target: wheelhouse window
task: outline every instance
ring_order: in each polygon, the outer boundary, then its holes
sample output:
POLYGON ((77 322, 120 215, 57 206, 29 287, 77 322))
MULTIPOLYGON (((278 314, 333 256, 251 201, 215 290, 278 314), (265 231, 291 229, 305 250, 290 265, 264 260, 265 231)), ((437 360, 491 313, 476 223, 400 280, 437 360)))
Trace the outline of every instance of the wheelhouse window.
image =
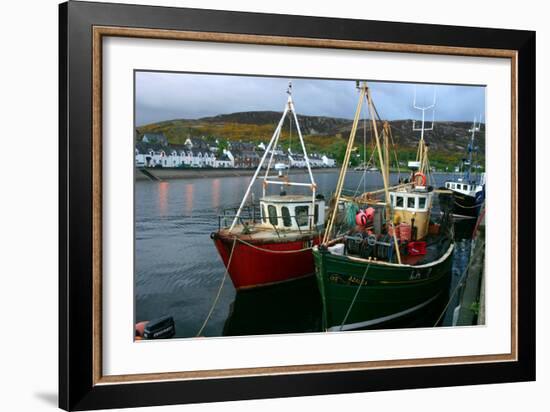
POLYGON ((281 210, 282 214, 283 223, 285 227, 287 227, 291 226, 292 222, 291 221, 291 216, 289 210, 286 206, 283 206, 281 210))
POLYGON ((270 224, 275 225, 279 224, 278 223, 278 219, 277 214, 276 207, 272 205, 268 205, 269 220, 270 224))
POLYGON ((403 208, 404 200, 403 196, 398 196, 400 195, 396 196, 396 207, 401 208, 403 208))
POLYGON ((412 209, 416 208, 415 207, 415 197, 408 197, 407 200, 407 208, 412 209))
POLYGON ((418 200, 419 200, 419 204, 418 208, 422 210, 425 209, 426 205, 426 198, 424 197, 419 197, 418 200))
POLYGON ((308 218, 309 206, 299 206, 295 207, 295 215, 298 226, 306 226, 308 223, 308 218))

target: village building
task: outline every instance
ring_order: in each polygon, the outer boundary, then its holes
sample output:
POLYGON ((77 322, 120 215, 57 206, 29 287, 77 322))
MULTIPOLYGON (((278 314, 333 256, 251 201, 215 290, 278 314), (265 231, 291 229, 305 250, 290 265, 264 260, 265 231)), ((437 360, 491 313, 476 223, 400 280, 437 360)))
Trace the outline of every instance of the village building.
POLYGON ((192 149, 200 149, 202 150, 209 149, 209 146, 207 142, 202 138, 193 137, 189 137, 185 140, 184 144, 187 148, 192 149))
POLYGON ((164 146, 168 145, 168 141, 166 136, 162 133, 146 133, 142 135, 141 141, 144 143, 154 144, 158 144, 164 146))
MULTIPOLYGON (((201 138, 190 137, 185 140, 184 144, 170 144, 163 133, 146 133, 137 137, 135 149, 135 166, 151 168, 159 167, 164 168, 256 168, 265 152, 265 146, 262 142, 258 145, 248 142, 229 142, 229 149, 223 149, 221 153, 218 153, 219 148, 201 138)), ((306 164, 303 154, 284 153, 282 149, 275 149, 273 153, 272 164, 282 167, 305 168, 306 164)), ((325 155, 319 155, 315 153, 310 155, 310 163, 312 167, 335 167, 335 161, 325 155)), ((216 140, 216 145, 220 142, 216 140)))
POLYGON ((289 154, 288 157, 290 163, 290 167, 295 168, 305 168, 306 166, 306 162, 304 156, 300 154, 289 154))
POLYGON ((322 158, 323 166, 326 167, 335 167, 336 165, 336 164, 335 160, 325 155, 323 155, 322 158))
POLYGON ((232 168, 232 161, 227 154, 224 154, 218 158, 217 157, 214 161, 214 167, 217 168, 232 168))

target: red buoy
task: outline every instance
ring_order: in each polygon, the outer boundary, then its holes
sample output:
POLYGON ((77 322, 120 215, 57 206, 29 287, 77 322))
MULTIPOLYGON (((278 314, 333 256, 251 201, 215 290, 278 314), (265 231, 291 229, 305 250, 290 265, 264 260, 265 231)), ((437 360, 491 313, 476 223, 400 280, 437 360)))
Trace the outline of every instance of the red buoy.
POLYGON ((356 224, 359 226, 365 227, 367 225, 368 221, 367 214, 363 211, 359 211, 356 215, 356 224))

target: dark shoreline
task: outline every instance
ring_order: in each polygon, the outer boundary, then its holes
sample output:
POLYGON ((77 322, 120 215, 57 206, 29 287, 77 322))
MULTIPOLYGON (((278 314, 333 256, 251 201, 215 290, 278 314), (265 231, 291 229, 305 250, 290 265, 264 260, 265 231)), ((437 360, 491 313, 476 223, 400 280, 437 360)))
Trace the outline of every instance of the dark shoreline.
MULTIPOLYGON (((230 177, 252 176, 256 169, 236 169, 232 168, 224 169, 183 169, 151 168, 147 168, 145 170, 160 180, 177 179, 186 179, 230 177)), ((335 173, 340 171, 340 168, 317 168, 312 170, 313 174, 322 173, 335 173)), ((148 177, 137 168, 135 170, 135 181, 152 180, 148 177)), ((307 174, 307 169, 289 169, 289 174, 294 175, 307 174)))

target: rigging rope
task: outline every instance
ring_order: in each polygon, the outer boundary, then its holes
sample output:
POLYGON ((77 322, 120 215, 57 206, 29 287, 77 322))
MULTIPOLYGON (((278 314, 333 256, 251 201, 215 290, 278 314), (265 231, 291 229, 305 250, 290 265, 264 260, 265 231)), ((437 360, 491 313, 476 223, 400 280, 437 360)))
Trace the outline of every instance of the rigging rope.
POLYGON ((229 268, 230 267, 237 239, 237 237, 234 237, 230 255, 228 261, 223 277, 212 305, 207 316, 198 332, 196 336, 198 337, 202 335, 202 333, 210 319, 216 306, 221 295, 222 290, 228 274, 229 268))
POLYGON ((364 282, 364 280, 370 267, 370 262, 369 262, 365 271, 362 277, 361 281, 359 285, 352 301, 340 326, 340 331, 342 331, 344 325, 348 318, 352 308, 353 307, 358 296, 360 290, 364 282))
MULTIPOLYGON (((460 286, 462 286, 466 280, 467 280, 470 266, 477 256, 477 255, 471 257, 468 263, 452 293, 449 299, 442 312, 433 326, 435 327, 437 326, 445 314, 449 306, 460 286)), ((485 242, 483 242, 479 248, 477 253, 481 254, 484 249, 485 242)))
POLYGON ((366 171, 367 166, 366 163, 366 133, 367 115, 366 106, 365 108, 365 115, 363 125, 363 174, 362 178, 363 182, 363 194, 366 190, 366 179, 364 179, 366 171))
POLYGON ((396 146, 394 142, 393 137, 391 130, 392 127, 394 127, 389 124, 390 126, 389 131, 390 139, 392 146, 396 164, 398 173, 398 182, 401 178, 401 174, 400 167, 397 155, 397 151, 396 146))
MULTIPOLYGON (((365 170, 364 168, 363 173, 360 180, 354 193, 354 197, 356 197, 359 191, 359 189, 362 183, 365 182, 364 184, 363 193, 366 192, 365 186, 366 182, 366 180, 365 178, 367 170, 366 169, 366 164, 365 166, 365 170)), ((376 148, 373 144, 373 149, 371 153, 371 155, 369 159, 368 164, 370 164, 373 160, 376 148)), ((372 134, 372 130, 371 128, 371 132, 372 134)))
MULTIPOLYGON (((292 150, 292 116, 289 116, 289 152, 293 151, 292 150)), ((286 171, 287 178, 289 176, 290 166, 290 159, 289 161, 289 166, 286 171)))

